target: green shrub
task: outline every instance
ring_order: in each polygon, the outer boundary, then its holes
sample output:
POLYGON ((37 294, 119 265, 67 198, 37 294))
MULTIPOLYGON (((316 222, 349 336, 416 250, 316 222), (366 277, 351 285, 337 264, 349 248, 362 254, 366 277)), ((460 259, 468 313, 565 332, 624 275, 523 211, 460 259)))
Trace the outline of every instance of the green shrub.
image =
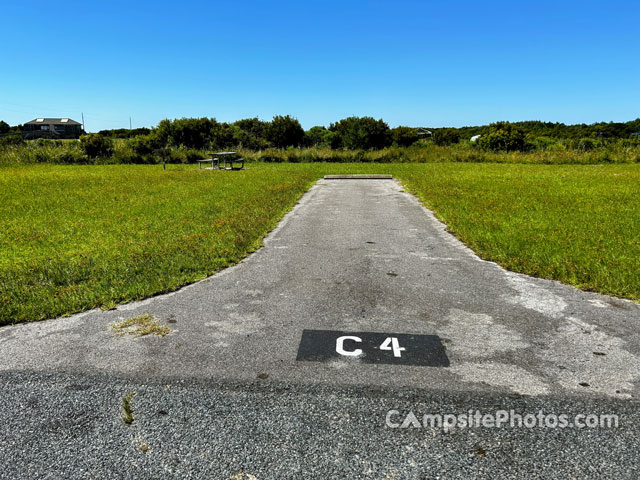
POLYGON ((257 118, 247 118, 235 122, 232 126, 234 129, 233 137, 235 145, 245 148, 255 150, 260 150, 271 146, 266 137, 269 124, 269 122, 262 121, 257 118))
POLYGON ((144 127, 129 129, 124 128, 107 130, 102 130, 98 132, 102 136, 116 139, 120 139, 131 138, 137 136, 143 135, 147 135, 152 131, 148 128, 144 127))
POLYGON ((508 152, 517 151, 526 151, 525 135, 524 131, 519 127, 507 122, 498 122, 490 125, 488 133, 482 135, 478 140, 478 145, 485 150, 496 151, 504 151, 508 152))
POLYGON ((309 130, 305 132, 304 145, 308 147, 330 147, 332 142, 332 138, 336 136, 335 132, 329 131, 326 127, 322 126, 314 126, 309 130))
POLYGON ((170 150, 169 154, 168 163, 172 163, 174 164, 178 163, 180 164, 184 164, 188 163, 186 150, 180 149, 176 149, 178 150, 170 150))
POLYGON ((268 163, 279 163, 284 162, 285 159, 283 155, 280 151, 273 149, 268 149, 261 152, 259 152, 258 159, 260 161, 268 163))
POLYGON ((460 136, 457 130, 449 128, 445 128, 443 129, 439 129, 434 132, 432 136, 433 141, 435 145, 442 146, 447 146, 459 143, 460 139, 460 136))
POLYGON ((26 144, 24 138, 20 135, 9 135, 4 137, 0 138, 0 148, 4 147, 13 146, 18 146, 26 144))
POLYGON ((136 155, 143 156, 152 155, 153 151, 161 147, 161 143, 156 135, 143 135, 134 137, 129 140, 128 141, 129 146, 136 155))
POLYGON ((203 151, 193 150, 186 150, 185 153, 185 158, 188 163, 192 163, 198 160, 202 159, 207 158, 207 155, 202 152, 203 151))
POLYGON ((87 157, 77 148, 68 148, 58 151, 58 154, 54 158, 55 163, 72 165, 75 164, 84 164, 88 163, 87 157))
POLYGON ((410 146, 420 139, 420 136, 418 135, 418 131, 414 128, 404 126, 400 126, 391 130, 392 139, 393 145, 401 147, 406 147, 410 146))
POLYGON ((170 120, 166 119, 161 121, 154 132, 160 146, 182 146, 193 149, 202 149, 211 143, 216 129, 220 124, 214 119, 204 117, 202 118, 185 118, 170 120))
POLYGON ((268 126, 266 132, 268 141, 276 148, 285 148, 291 146, 300 146, 303 142, 305 133, 298 120, 288 115, 286 116, 275 116, 272 121, 268 126))
POLYGON ((40 148, 34 151, 34 159, 36 163, 54 163, 57 158, 56 153, 55 155, 55 150, 51 149, 46 149, 40 148))
POLYGON ((391 132, 388 125, 382 119, 376 120, 371 117, 348 117, 330 125, 329 130, 337 133, 338 137, 334 141, 332 147, 343 147, 352 150, 365 149, 363 150, 380 149, 391 145, 392 139, 391 132))
POLYGON ((270 143, 265 139, 254 135, 250 132, 246 131, 234 124, 229 126, 230 132, 229 140, 227 141, 225 145, 219 145, 223 148, 229 147, 234 148, 244 148, 254 150, 258 150, 269 147, 270 143))
POLYGON ((61 140, 42 138, 40 138, 33 141, 33 144, 39 147, 55 147, 62 146, 66 143, 65 142, 61 140))
POLYGON ((592 138, 585 137, 577 140, 576 144, 576 149, 582 151, 591 151, 600 146, 601 146, 601 142, 592 138))
POLYGON ((111 139, 98 134, 87 134, 80 137, 80 148, 89 158, 94 159, 100 157, 109 157, 113 152, 113 143, 111 139))
POLYGON ((564 146, 560 143, 558 139, 544 136, 531 138, 530 142, 531 148, 536 150, 543 151, 560 150, 564 150, 564 146))
POLYGON ((266 139, 266 131, 269 125, 269 122, 262 121, 255 117, 251 118, 242 119, 237 121, 232 125, 236 126, 248 134, 253 136, 257 138, 266 139))
POLYGON ((331 149, 335 150, 343 148, 343 142, 342 138, 339 133, 335 131, 330 132, 331 136, 327 138, 329 141, 329 145, 331 149))
POLYGON ((151 155, 152 154, 144 155, 137 153, 130 143, 125 143, 125 144, 117 146, 109 160, 108 163, 119 164, 140 164, 153 163, 154 161, 151 155))
POLYGON ((613 159, 610 151, 606 149, 603 150, 598 152, 597 164, 598 163, 613 163, 615 159, 613 159))

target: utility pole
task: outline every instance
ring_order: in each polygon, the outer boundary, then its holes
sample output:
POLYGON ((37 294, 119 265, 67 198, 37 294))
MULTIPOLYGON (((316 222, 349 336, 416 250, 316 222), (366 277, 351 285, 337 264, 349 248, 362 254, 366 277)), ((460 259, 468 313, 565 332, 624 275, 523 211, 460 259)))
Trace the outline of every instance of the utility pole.
POLYGON ((81 113, 82 117, 82 128, 85 133, 86 133, 85 123, 84 119, 84 115, 82 111, 81 113))
POLYGON ((130 126, 129 129, 131 130, 132 128, 131 117, 129 117, 129 122, 130 126))

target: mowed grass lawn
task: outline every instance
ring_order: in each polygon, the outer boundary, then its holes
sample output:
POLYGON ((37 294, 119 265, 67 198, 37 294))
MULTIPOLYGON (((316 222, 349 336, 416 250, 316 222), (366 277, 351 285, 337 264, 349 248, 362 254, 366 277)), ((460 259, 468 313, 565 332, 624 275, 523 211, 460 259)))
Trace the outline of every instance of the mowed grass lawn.
POLYGON ((237 262, 259 246, 262 240, 314 181, 328 173, 391 173, 448 224, 449 229, 483 257, 514 270, 640 301, 640 165, 564 166, 442 163, 435 164, 315 164, 249 164, 245 172, 207 172, 192 166, 169 166, 165 172, 158 166, 30 166, 0 169, 0 324, 44 319, 97 307, 111 308, 116 304, 174 290, 237 262))

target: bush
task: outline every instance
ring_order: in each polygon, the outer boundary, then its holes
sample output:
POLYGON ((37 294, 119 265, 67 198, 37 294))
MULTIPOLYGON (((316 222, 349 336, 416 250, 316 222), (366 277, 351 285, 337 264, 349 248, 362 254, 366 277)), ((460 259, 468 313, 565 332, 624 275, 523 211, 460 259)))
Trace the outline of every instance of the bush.
POLYGON ((404 126, 400 126, 391 130, 392 140, 394 145, 402 147, 406 147, 410 146, 418 140, 420 139, 417 130, 413 128, 404 126))
POLYGON ((323 126, 315 126, 305 132, 304 145, 308 147, 330 147, 332 138, 336 133, 328 130, 323 126))
POLYGON ((257 150, 269 147, 269 143, 266 136, 269 123, 262 121, 257 118, 247 118, 234 122, 233 126, 239 129, 234 135, 236 138, 236 145, 239 145, 245 148, 257 150))
POLYGON ((432 138, 434 143, 439 146, 447 146, 459 143, 460 139, 459 133, 454 129, 447 128, 445 129, 439 129, 434 132, 432 138))
POLYGON ((140 128, 128 129, 122 128, 120 129, 102 130, 97 133, 105 137, 116 138, 121 139, 130 138, 143 135, 147 135, 151 133, 151 131, 149 128, 141 127, 140 128))
POLYGON ((156 149, 160 148, 160 142, 156 135, 142 135, 133 138, 128 141, 128 144, 132 150, 136 155, 143 156, 151 155, 156 149))
POLYGON ((135 153, 133 149, 128 146, 123 147, 125 148, 117 148, 114 152, 110 158, 108 163, 119 164, 140 164, 153 163, 151 156, 143 156, 135 153))
POLYGON ((338 147, 342 146, 345 148, 353 150, 362 149, 368 150, 373 149, 379 149, 390 146, 392 140, 390 128, 382 119, 376 120, 371 117, 349 117, 336 123, 330 125, 330 130, 336 133, 340 137, 335 139, 332 146, 338 147))
POLYGON ((485 150, 510 152, 513 151, 524 151, 526 146, 524 130, 508 122, 498 122, 490 125, 488 133, 482 135, 478 140, 478 145, 485 150))
POLYGON ((280 163, 284 161, 284 157, 280 151, 272 149, 268 149, 259 153, 258 160, 263 162, 270 163, 280 163))
POLYGON ((635 148, 640 147, 640 137, 635 137, 633 138, 625 139, 621 139, 617 141, 617 145, 624 148, 635 148))
POLYGON ((252 150, 260 150, 264 148, 268 148, 269 142, 262 138, 256 137, 249 133, 236 126, 232 126, 233 130, 232 135, 233 143, 233 147, 244 148, 252 150))
POLYGON ((17 146, 23 145, 26 143, 24 139, 21 135, 11 135, 0 138, 0 147, 17 146))
POLYGON ((215 122, 212 127, 211 140, 207 146, 217 150, 226 149, 245 148, 255 150, 259 150, 271 146, 264 138, 258 137, 249 131, 244 130, 235 124, 221 123, 215 122))
POLYGON ((329 144, 330 148, 334 150, 340 149, 343 147, 343 143, 342 138, 338 132, 334 131, 330 131, 331 136, 328 136, 329 144))
POLYGON ((185 153, 185 158, 187 162, 188 163, 192 163, 198 160, 203 159, 208 157, 200 151, 196 150, 186 150, 185 153))
POLYGON ((268 126, 266 133, 267 133, 267 139, 277 148, 285 148, 291 146, 300 146, 303 142, 305 133, 298 120, 287 115, 288 116, 275 116, 272 121, 268 126))
POLYGON ((63 146, 64 142, 61 140, 43 138, 39 138, 35 140, 34 140, 33 144, 39 147, 54 147, 63 146))
POLYGON ((217 120, 204 117, 202 118, 186 118, 171 120, 166 119, 161 121, 158 125, 155 131, 155 135, 159 142, 163 146, 182 146, 193 149, 203 149, 212 142, 214 131, 218 124, 217 120))
POLYGON ((69 148, 63 149, 59 151, 56 157, 54 157, 56 163, 63 164, 82 164, 87 163, 87 158, 75 145, 69 148))
POLYGON ((36 149, 33 155, 36 163, 54 163, 57 158, 53 149, 41 149, 36 149))
POLYGON ((532 139, 530 143, 532 149, 543 151, 550 151, 563 150, 564 146, 555 138, 544 136, 540 136, 532 139))
POLYGON ((88 157, 94 159, 100 157, 109 157, 113 152, 113 143, 110 138, 106 138, 98 134, 87 134, 80 137, 80 148, 88 157))
POLYGON ((596 147, 601 146, 601 142, 589 137, 579 138, 575 144, 575 149, 582 151, 593 151, 596 147))

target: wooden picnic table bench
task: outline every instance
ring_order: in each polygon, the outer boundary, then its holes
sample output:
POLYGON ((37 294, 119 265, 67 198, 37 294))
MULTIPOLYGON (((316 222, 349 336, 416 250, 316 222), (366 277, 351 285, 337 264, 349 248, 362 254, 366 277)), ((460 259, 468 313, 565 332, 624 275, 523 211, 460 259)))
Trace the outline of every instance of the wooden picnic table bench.
POLYGON ((216 161, 217 168, 221 168, 227 170, 236 170, 243 169, 245 160, 244 158, 238 158, 237 152, 232 152, 209 152, 206 154, 211 155, 210 159, 199 161, 200 162, 211 162, 212 166, 211 165, 212 170, 214 167, 213 165, 216 161), (238 168, 237 164, 241 164, 238 168))
POLYGON ((199 169, 201 169, 203 163, 211 163, 211 165, 210 169, 214 169, 214 163, 218 164, 215 166, 219 167, 219 159, 215 158, 208 158, 206 159, 200 159, 196 161, 199 163, 199 169))

